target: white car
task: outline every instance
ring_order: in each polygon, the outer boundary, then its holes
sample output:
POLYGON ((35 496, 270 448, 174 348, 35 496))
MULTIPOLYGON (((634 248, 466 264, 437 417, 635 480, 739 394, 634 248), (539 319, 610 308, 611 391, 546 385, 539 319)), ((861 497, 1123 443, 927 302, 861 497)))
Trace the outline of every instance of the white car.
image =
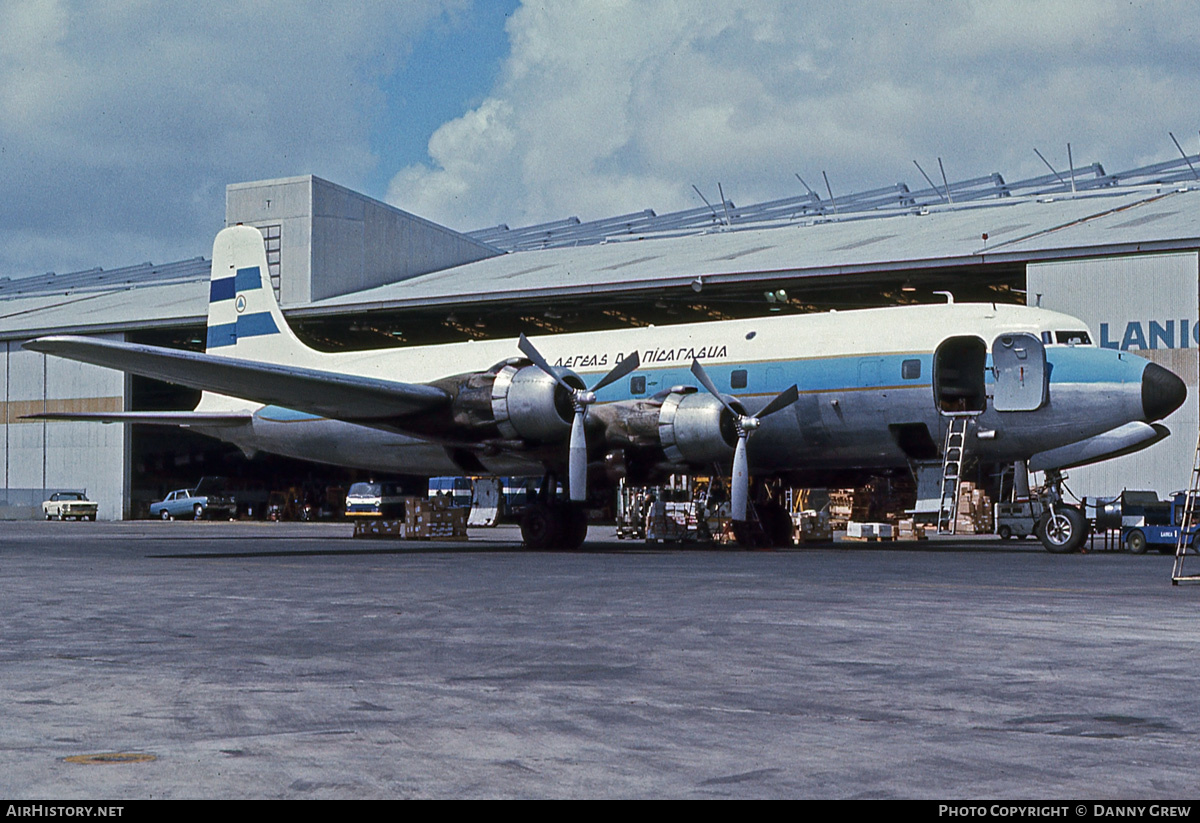
POLYGON ((42 508, 46 520, 63 520, 70 519, 95 521, 97 517, 98 503, 87 499, 83 492, 71 491, 67 492, 57 492, 44 502, 42 508))

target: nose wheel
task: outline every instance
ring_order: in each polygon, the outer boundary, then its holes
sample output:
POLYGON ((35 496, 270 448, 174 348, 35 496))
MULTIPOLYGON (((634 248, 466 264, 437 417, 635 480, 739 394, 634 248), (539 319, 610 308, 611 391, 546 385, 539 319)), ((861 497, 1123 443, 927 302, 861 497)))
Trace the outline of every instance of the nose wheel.
POLYGON ((1047 470, 1046 475, 1046 485, 1040 496, 1043 512, 1035 527, 1035 534, 1048 552, 1055 553, 1072 553, 1081 549, 1087 536, 1088 524, 1083 514, 1076 508, 1063 503, 1062 492, 1064 476, 1058 470, 1047 470))

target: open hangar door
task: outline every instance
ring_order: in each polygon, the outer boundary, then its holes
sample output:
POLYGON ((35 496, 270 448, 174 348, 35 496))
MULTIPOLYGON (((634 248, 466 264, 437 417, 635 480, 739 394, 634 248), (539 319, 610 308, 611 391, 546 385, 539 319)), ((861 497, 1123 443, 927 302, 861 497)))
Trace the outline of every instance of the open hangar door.
MULTIPOLYGON (((227 489, 237 500, 239 517, 265 518, 272 493, 298 492, 303 498, 319 502, 328 494, 360 480, 384 477, 366 471, 303 461, 265 453, 248 458, 237 447, 179 426, 131 425, 129 458, 131 519, 147 518, 150 503, 162 500, 169 491, 195 487, 203 477, 224 477, 227 489)), ((132 374, 129 380, 129 409, 140 411, 165 411, 193 409, 199 401, 201 392, 132 374)), ((143 332, 130 336, 133 342, 201 351, 198 328, 178 330, 143 332)), ((427 481, 423 478, 385 478, 400 481, 406 494, 427 494, 427 481)))

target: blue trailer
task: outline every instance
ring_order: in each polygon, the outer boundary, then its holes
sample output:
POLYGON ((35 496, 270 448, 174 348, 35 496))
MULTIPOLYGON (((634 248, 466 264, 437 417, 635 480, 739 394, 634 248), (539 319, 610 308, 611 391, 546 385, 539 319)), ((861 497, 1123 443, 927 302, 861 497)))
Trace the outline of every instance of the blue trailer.
MULTIPOLYGON (((1159 501, 1153 492, 1124 492, 1121 497, 1122 543, 1128 551, 1135 554, 1145 553, 1151 547, 1164 554, 1174 553, 1178 542, 1180 527, 1187 498, 1187 492, 1177 492, 1169 501, 1159 501)), ((1188 530, 1187 545, 1195 547, 1200 525, 1193 524, 1188 530)))

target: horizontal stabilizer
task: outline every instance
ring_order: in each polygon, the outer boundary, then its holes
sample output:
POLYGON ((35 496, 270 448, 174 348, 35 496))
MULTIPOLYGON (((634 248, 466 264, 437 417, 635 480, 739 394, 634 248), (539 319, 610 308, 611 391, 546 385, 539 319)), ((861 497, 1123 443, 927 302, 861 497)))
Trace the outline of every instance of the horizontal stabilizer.
POLYGON ((155 425, 214 427, 233 427, 247 424, 254 418, 250 412, 219 412, 205 413, 190 411, 162 412, 146 411, 129 411, 131 412, 59 413, 48 413, 24 415, 20 419, 56 421, 71 421, 113 423, 133 423, 155 425))
POLYGON ((390 381, 277 364, 256 362, 223 356, 77 336, 51 336, 24 343, 26 349, 119 370, 211 392, 349 422, 383 422, 446 405, 450 399, 448 393, 436 387, 390 381))

